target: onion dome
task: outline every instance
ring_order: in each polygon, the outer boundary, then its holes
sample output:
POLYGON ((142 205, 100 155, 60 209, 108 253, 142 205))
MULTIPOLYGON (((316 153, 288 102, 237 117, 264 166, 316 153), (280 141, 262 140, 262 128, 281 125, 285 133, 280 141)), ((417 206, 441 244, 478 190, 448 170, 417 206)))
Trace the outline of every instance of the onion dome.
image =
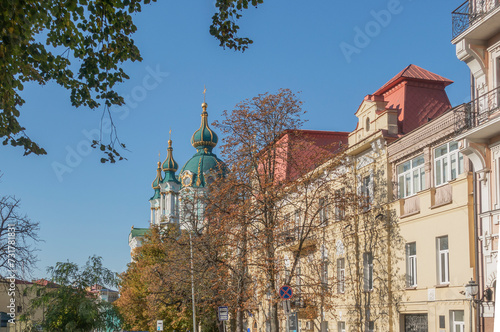
POLYGON ((226 167, 223 163, 212 151, 213 147, 217 146, 218 138, 217 134, 210 129, 208 125, 208 114, 206 110, 207 105, 204 101, 202 105, 203 111, 201 115, 202 119, 200 128, 194 133, 191 139, 191 144, 197 149, 197 153, 185 163, 180 172, 179 178, 183 187, 193 187, 202 188, 214 181, 217 177, 222 176, 226 173, 226 167))
POLYGON ((160 161, 158 161, 157 166, 157 173, 156 177, 152 183, 152 187, 155 191, 155 194, 150 200, 161 197, 160 196, 160 184, 162 181, 161 169, 161 165, 160 161))
POLYGON ((167 182, 171 181, 178 182, 178 181, 175 176, 175 172, 177 171, 178 167, 178 163, 174 160, 173 155, 172 141, 170 138, 168 141, 167 156, 165 160, 162 165, 162 169, 165 173, 165 176, 162 182, 167 182))
POLYGON ((208 122, 207 104, 204 102, 202 106, 203 111, 201 115, 202 119, 200 128, 194 133, 191 139, 191 143, 194 147, 198 149, 200 148, 207 149, 210 151, 216 146, 218 141, 218 137, 209 127, 208 122))

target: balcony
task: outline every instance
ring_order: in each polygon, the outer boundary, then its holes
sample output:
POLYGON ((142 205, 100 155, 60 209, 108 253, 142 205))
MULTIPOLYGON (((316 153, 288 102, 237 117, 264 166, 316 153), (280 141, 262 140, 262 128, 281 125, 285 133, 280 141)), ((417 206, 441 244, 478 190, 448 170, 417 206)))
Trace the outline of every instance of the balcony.
POLYGON ((461 105, 455 108, 454 111, 455 133, 458 135, 471 129, 482 125, 497 117, 499 109, 500 93, 500 87, 496 88, 466 104, 461 105))
POLYGON ((292 228, 285 230, 278 234, 281 243, 287 246, 289 250, 293 251, 298 250, 301 240, 302 242, 302 248, 304 249, 315 245, 317 241, 317 237, 315 233, 315 229, 311 226, 310 233, 305 238, 305 233, 309 230, 307 226, 297 226, 292 228))
POLYGON ((471 26, 480 19, 484 17, 495 9, 500 6, 500 0, 469 0, 466 1, 456 9, 452 13, 452 40, 459 35, 471 26))

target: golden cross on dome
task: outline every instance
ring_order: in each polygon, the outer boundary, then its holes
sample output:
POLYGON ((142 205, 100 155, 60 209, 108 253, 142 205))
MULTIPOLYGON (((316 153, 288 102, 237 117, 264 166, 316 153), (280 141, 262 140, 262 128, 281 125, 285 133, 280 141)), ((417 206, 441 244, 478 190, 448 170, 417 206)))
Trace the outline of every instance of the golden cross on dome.
POLYGON ((161 153, 160 150, 158 156, 159 154, 159 162, 161 162, 161 153))
POLYGON ((207 90, 205 85, 204 84, 204 89, 203 93, 204 97, 204 104, 205 102, 205 98, 206 90, 207 90))

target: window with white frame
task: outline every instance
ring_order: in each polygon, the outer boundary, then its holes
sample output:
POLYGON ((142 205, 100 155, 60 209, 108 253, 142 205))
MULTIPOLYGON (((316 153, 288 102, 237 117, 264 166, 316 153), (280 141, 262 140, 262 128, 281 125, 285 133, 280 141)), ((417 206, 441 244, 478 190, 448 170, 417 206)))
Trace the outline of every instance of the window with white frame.
POLYGON ((450 325, 452 329, 452 332, 465 332, 464 311, 462 310, 454 310, 450 311, 450 325))
POLYGON ((460 174, 464 172, 464 163, 463 156, 458 150, 458 142, 452 142, 446 143, 440 146, 434 150, 434 163, 435 185, 438 186, 446 183, 456 178, 460 174))
POLYGON ((320 225, 324 225, 322 226, 328 225, 328 204, 327 197, 323 197, 319 199, 319 211, 320 225))
POLYGON ((325 245, 322 245, 321 248, 322 269, 322 274, 321 276, 323 285, 327 286, 328 284, 328 270, 329 266, 328 255, 328 251, 325 245))
POLYGON ((398 194, 399 198, 403 198, 411 196, 415 194, 420 191, 425 189, 425 175, 424 158, 422 154, 397 166, 398 182, 398 194))
POLYGON ((413 243, 407 243, 406 246, 406 283, 407 287, 416 287, 417 285, 417 265, 416 246, 416 242, 411 242, 413 243))
POLYGON ((344 258, 340 258, 338 259, 337 260, 337 292, 341 294, 345 293, 345 260, 344 258))
POLYGON ((346 325, 344 321, 339 321, 337 324, 338 328, 338 332, 346 332, 346 325))
POLYGON ((368 176, 363 177, 361 183, 361 192, 360 190, 361 199, 360 204, 364 211, 370 210, 370 206, 373 200, 372 175, 368 175, 368 176))
POLYGON ((344 203, 345 191, 345 187, 341 189, 335 190, 335 220, 339 221, 345 218, 345 207, 344 203))
POLYGON ((364 289, 365 291, 369 291, 373 290, 373 257, 371 252, 365 252, 363 255, 363 271, 364 285, 364 289))
POLYGON ((437 237, 437 260, 438 284, 444 284, 449 283, 449 255, 448 236, 437 237))
POLYGON ((325 259, 322 263, 322 281, 325 286, 328 285, 328 261, 326 260, 325 259))

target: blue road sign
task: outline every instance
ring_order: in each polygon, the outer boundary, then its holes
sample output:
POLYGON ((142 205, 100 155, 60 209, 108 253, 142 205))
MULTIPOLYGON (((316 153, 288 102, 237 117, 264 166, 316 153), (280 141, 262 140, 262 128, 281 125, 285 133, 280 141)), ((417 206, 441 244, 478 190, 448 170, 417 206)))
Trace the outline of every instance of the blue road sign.
POLYGON ((228 307, 226 306, 219 306, 218 308, 218 312, 219 320, 222 321, 227 321, 228 319, 228 307))
POLYGON ((293 295, 293 291, 291 287, 287 285, 285 285, 280 288, 279 293, 280 297, 285 300, 291 299, 293 295))

